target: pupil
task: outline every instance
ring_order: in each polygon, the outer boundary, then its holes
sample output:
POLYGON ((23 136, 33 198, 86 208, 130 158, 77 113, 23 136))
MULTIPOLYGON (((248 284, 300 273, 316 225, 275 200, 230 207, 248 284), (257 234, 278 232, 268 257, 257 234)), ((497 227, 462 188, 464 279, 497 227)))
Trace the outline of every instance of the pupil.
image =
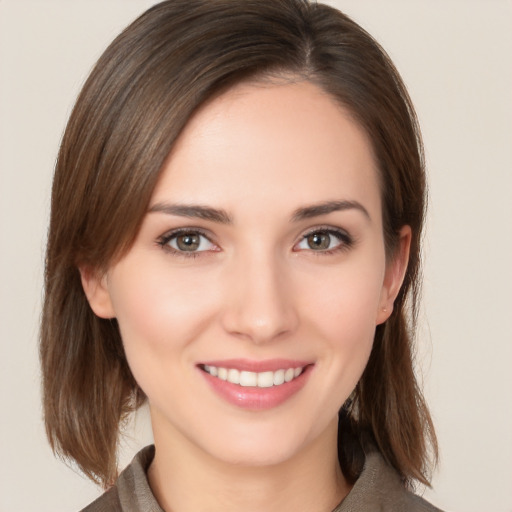
POLYGON ((177 245, 180 250, 187 251, 191 251, 195 250, 199 247, 200 241, 198 234, 186 234, 178 237, 177 240, 177 245))
POLYGON ((316 233, 308 236, 308 245, 313 249, 327 249, 330 244, 330 236, 325 233, 316 233))

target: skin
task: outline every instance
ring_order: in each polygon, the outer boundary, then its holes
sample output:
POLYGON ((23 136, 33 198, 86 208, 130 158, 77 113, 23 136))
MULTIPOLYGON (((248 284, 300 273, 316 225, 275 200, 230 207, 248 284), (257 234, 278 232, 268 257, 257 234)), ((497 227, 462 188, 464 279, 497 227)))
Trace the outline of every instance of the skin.
POLYGON ((340 471, 336 453, 337 412, 357 384, 370 355, 376 325, 388 319, 405 272, 411 230, 405 225, 395 257, 385 257, 379 185, 370 143, 364 132, 338 103, 316 86, 308 82, 240 84, 202 107, 190 120, 166 162, 139 233, 131 249, 101 277, 82 269, 82 283, 95 314, 118 320, 130 368, 149 401, 157 455, 149 470, 150 485, 165 510, 331 511, 351 489, 340 471), (266 410, 247 410, 227 402, 210 388, 197 366, 201 361, 234 359, 257 361, 279 358, 307 361, 312 365, 305 385, 284 403, 266 410), (204 236, 194 258, 177 252, 177 239, 161 239, 175 228, 200 229, 204 236), (230 217, 230 224, 169 213, 168 205, 179 204, 215 207, 230 217), (333 201, 348 201, 359 206, 293 220, 298 209, 333 201), (328 250, 309 246, 308 233, 341 229, 342 237, 331 233, 328 250))

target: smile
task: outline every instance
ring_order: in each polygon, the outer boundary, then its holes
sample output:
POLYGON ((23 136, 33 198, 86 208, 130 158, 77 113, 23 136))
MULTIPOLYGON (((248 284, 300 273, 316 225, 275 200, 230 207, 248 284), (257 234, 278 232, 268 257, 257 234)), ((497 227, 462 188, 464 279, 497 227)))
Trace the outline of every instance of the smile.
POLYGON ((291 382, 302 374, 304 367, 289 368, 272 371, 255 372, 215 366, 209 365, 203 365, 202 369, 211 376, 224 381, 243 387, 248 387, 269 388, 291 382))
POLYGON ((253 361, 245 359, 229 359, 231 360, 205 361, 196 366, 206 383, 214 393, 224 401, 239 408, 252 411, 259 411, 271 409, 285 403, 298 393, 307 383, 315 365, 313 361, 304 361, 285 359, 276 359, 261 361, 253 361))

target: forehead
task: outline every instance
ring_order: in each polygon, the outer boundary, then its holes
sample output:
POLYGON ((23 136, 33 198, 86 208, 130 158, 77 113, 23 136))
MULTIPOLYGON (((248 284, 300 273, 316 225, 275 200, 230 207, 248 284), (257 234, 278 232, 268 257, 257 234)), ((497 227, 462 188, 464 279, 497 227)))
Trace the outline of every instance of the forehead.
POLYGON ((345 108, 316 85, 304 81, 295 83, 250 83, 238 85, 203 106, 191 119, 178 139, 162 170, 161 175, 153 196, 152 203, 170 201, 201 203, 235 209, 240 205, 258 202, 268 208, 275 202, 292 207, 321 200, 366 200, 373 209, 380 210, 380 197, 376 167, 370 143, 366 134, 345 108))

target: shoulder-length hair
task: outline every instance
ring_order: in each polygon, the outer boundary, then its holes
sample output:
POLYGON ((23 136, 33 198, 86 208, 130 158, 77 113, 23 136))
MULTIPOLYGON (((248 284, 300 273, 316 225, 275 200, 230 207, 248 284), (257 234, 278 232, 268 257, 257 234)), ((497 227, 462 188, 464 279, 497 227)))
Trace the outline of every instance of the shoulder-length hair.
POLYGON ((44 415, 49 440, 55 452, 76 462, 86 475, 105 486, 113 482, 117 474, 116 454, 120 425, 145 399, 128 366, 116 320, 101 319, 92 313, 81 285, 79 266, 102 272, 128 251, 139 229, 164 162, 188 120, 200 105, 238 82, 284 76, 313 82, 342 104, 368 134, 377 164, 381 188, 385 242, 388 258, 393 255, 401 226, 412 227, 411 251, 406 277, 388 322, 377 327, 370 360, 352 396, 340 411, 339 458, 345 477, 354 482, 364 463, 364 438, 369 437, 407 484, 415 480, 428 484, 429 454, 436 460, 437 446, 431 418, 413 372, 413 344, 420 280, 420 243, 425 205, 425 179, 421 137, 413 107, 400 76, 379 44, 349 17, 331 7, 302 0, 168 0, 151 7, 118 36, 100 58, 81 91, 63 137, 54 175, 45 274, 45 293, 41 327, 40 355, 42 364, 44 415))

